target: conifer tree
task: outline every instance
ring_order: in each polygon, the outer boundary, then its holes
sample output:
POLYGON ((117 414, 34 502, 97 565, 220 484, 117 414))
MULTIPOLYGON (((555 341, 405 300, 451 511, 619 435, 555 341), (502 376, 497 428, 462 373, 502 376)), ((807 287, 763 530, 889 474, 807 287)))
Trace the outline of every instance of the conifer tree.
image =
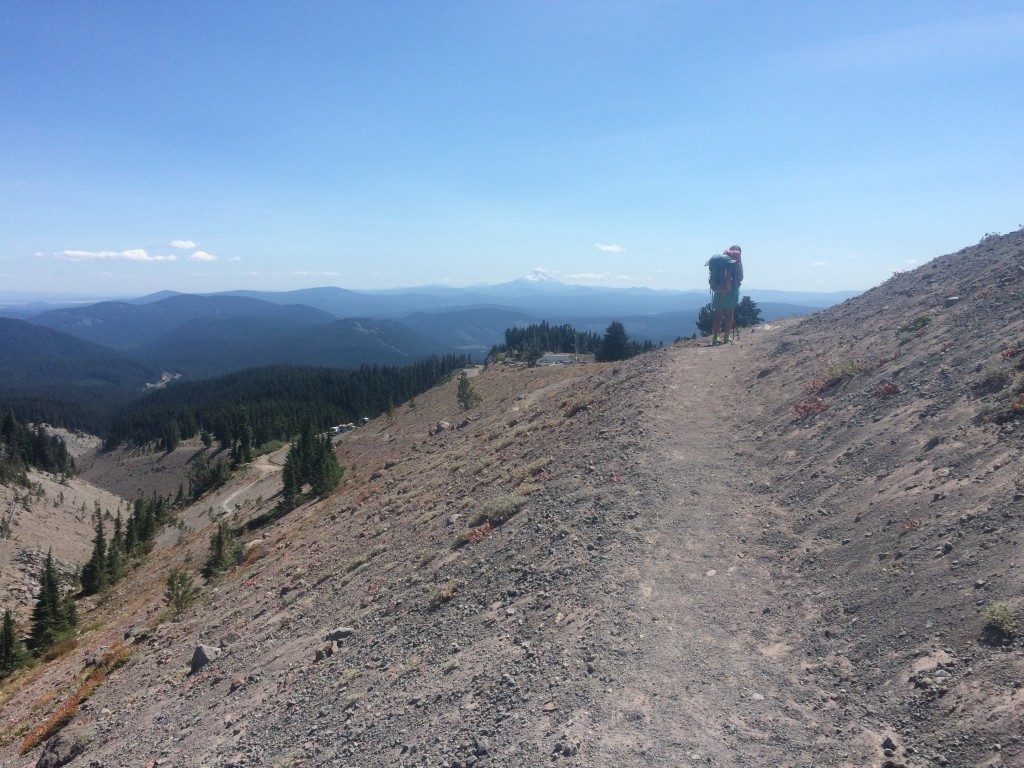
POLYGON ((217 531, 211 536, 210 545, 210 553, 203 569, 203 574, 206 578, 210 578, 226 570, 235 563, 238 552, 238 548, 229 525, 223 521, 218 524, 217 531))
POLYGON ((738 305, 735 311, 735 323, 737 327, 751 327, 764 322, 761 318, 761 310, 749 296, 744 296, 738 305))
POLYGON ((599 361, 607 362, 624 360, 632 356, 629 339, 622 323, 614 320, 608 327, 599 347, 596 357, 599 361))
POLYGON ((106 587, 109 582, 107 555, 107 546, 103 524, 102 515, 97 514, 96 519, 93 551, 89 561, 85 565, 82 570, 81 577, 82 591, 84 595, 96 594, 106 587))
POLYGON ((5 677, 26 662, 27 654, 22 642, 17 634, 15 621, 9 608, 5 610, 0 630, 0 677, 5 677))
POLYGON ((326 436, 317 440, 316 463, 311 480, 313 494, 319 498, 325 498, 338 487, 343 475, 343 471, 337 461, 330 438, 326 436))
POLYGON ((463 372, 460 377, 457 392, 457 399, 463 410, 468 410, 481 402, 481 397, 473 387, 467 374, 463 372))
POLYGON ((114 524, 114 534, 108 545, 106 553, 106 570, 109 584, 115 583, 124 576, 126 565, 126 555, 121 513, 119 508, 114 524))
POLYGON ((40 591, 33 610, 30 634, 30 644, 34 653, 40 654, 46 649, 69 634, 77 622, 77 613, 73 600, 63 600, 51 550, 47 555, 40 577, 40 591))
POLYGON ((291 510, 298 504, 298 500, 301 494, 301 484, 299 478, 298 459, 296 454, 290 449, 286 457, 284 466, 282 472, 282 479, 283 483, 281 507, 286 510, 291 510))
POLYGON ((168 574, 164 599, 172 609, 175 617, 179 618, 190 607, 194 600, 194 593, 191 577, 185 572, 173 567, 168 574))

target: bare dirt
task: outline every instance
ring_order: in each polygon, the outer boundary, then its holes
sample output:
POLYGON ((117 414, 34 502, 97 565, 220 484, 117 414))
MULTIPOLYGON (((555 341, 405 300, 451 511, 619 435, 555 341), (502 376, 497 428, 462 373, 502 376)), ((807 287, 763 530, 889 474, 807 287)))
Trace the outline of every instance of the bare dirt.
POLYGON ((244 536, 244 563, 209 585, 194 575, 201 599, 178 621, 169 620, 161 599, 167 569, 175 565, 197 575, 215 518, 241 524, 270 510, 280 484, 271 460, 249 466, 227 487, 182 514, 182 527, 167 530, 147 564, 84 609, 81 645, 62 659, 4 682, 0 728, 9 765, 62 764, 77 766, 161 765, 526 766, 1024 766, 1024 643, 986 626, 986 609, 1003 601, 1024 620, 1020 538, 1024 514, 1024 233, 1018 232, 939 259, 816 316, 763 328, 723 347, 683 344, 615 365, 483 371, 472 380, 483 403, 459 413, 453 381, 338 440, 347 482, 338 493, 244 536), (48 745, 18 756, 20 741, 72 692, 87 660, 126 637, 132 654, 48 745), (219 657, 193 674, 188 666, 198 642, 221 649, 219 657))

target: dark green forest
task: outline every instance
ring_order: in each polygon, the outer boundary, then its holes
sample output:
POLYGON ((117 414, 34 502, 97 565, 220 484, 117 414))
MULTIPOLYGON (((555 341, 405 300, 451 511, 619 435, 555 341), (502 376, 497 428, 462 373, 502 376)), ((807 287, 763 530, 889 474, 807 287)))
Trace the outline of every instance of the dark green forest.
POLYGON ((49 434, 44 426, 23 426, 9 408, 0 425, 0 482, 16 482, 27 484, 26 470, 31 467, 55 474, 71 475, 75 473, 75 464, 64 443, 58 436, 49 434))
POLYGON ((624 360, 654 349, 653 343, 648 339, 641 343, 630 340, 622 323, 618 321, 611 321, 595 353, 595 359, 602 362, 610 362, 624 360))
POLYGON ((128 405, 115 418, 104 439, 108 448, 124 443, 142 445, 157 441, 168 451, 180 440, 206 435, 218 441, 221 447, 235 449, 258 446, 274 440, 288 440, 299 433, 307 422, 321 430, 333 425, 376 416, 442 382, 469 362, 464 355, 433 356, 408 367, 363 366, 356 370, 285 366, 274 366, 237 372, 217 379, 178 384, 150 394, 128 405))
POLYGON ((622 360, 653 349, 654 345, 649 340, 639 343, 630 341, 621 322, 613 321, 604 335, 579 331, 569 324, 553 326, 543 322, 523 327, 505 329, 505 344, 493 346, 488 356, 488 361, 495 361, 507 355, 533 366, 545 353, 578 354, 593 354, 598 361, 622 360))
POLYGON ((600 334, 579 331, 567 324, 552 326, 545 320, 538 324, 506 329, 504 333, 505 344, 494 346, 489 354, 489 359, 495 359, 504 354, 512 355, 533 365, 544 353, 565 353, 594 354, 598 349, 602 339, 600 334))

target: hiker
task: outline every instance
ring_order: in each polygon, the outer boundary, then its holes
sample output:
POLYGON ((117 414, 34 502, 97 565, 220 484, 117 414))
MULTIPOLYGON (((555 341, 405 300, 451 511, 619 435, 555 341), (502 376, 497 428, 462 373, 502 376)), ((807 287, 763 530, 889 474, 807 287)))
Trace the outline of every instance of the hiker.
POLYGON ((735 310, 739 302, 739 290, 743 277, 740 245, 732 245, 720 255, 713 256, 707 263, 710 275, 709 282, 712 292, 711 308, 714 312, 712 326, 712 345, 729 342, 733 337, 735 310), (725 319, 725 332, 721 343, 719 339, 719 332, 722 326, 723 314, 725 319))

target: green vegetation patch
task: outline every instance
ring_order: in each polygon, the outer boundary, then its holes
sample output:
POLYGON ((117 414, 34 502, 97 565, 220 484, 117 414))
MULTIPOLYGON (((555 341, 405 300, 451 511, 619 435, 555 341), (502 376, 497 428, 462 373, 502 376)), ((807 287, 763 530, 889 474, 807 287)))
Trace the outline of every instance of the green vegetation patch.
POLYGON ((986 627, 1000 634, 1005 637, 1011 637, 1017 632, 1019 625, 1016 615, 1012 607, 1007 602, 997 602, 988 606, 985 616, 986 620, 986 627))

